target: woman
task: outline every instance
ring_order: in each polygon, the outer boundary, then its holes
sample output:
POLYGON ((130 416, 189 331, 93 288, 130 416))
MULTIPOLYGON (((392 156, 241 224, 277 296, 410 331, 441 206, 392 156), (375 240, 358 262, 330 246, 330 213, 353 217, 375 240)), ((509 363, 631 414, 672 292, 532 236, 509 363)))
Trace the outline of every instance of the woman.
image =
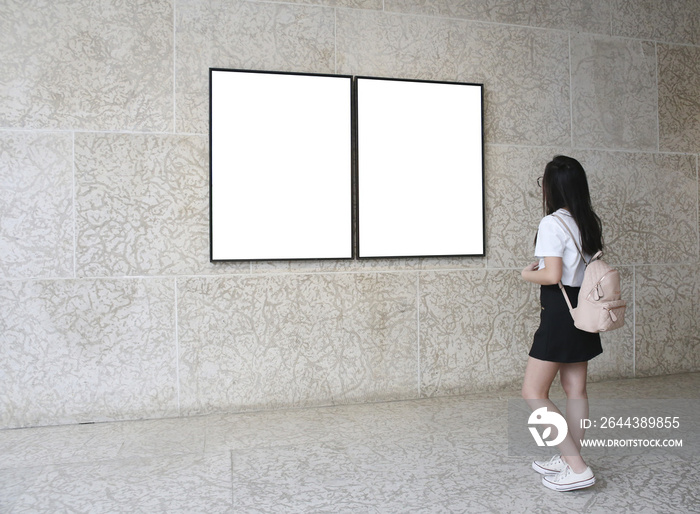
POLYGON ((589 487, 595 483, 595 475, 580 455, 581 441, 584 436, 581 420, 588 417, 588 404, 586 388, 588 361, 603 352, 599 334, 584 332, 575 327, 558 284, 562 281, 573 307, 576 306, 587 260, 603 247, 601 221, 592 209, 585 171, 577 160, 564 156, 557 156, 545 166, 544 176, 537 182, 542 186, 545 217, 540 222, 535 245, 535 256, 540 260, 521 270, 523 279, 540 285, 541 319, 530 351, 521 394, 532 410, 546 406, 548 411, 559 412, 549 398, 550 387, 558 372, 567 398, 566 415, 568 434, 558 447, 562 455, 556 455, 547 461, 535 461, 531 467, 543 475, 542 483, 553 490, 565 491, 589 487), (585 262, 562 222, 566 224, 582 249, 585 262))

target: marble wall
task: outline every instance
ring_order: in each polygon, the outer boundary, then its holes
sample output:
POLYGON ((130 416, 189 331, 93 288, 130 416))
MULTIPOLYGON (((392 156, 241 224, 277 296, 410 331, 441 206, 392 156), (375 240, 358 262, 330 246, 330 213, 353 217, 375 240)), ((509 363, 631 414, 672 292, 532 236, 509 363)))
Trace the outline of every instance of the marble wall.
POLYGON ((591 363, 592 380, 700 371, 700 280, 698 157, 700 153, 700 8, 695 0, 513 0, 291 0, 278 2, 231 0, 36 0, 0 3, 0 428, 201 414, 209 412, 376 401, 459 394, 519 383, 537 318, 537 288, 519 280, 519 270, 532 259, 534 233, 542 210, 535 179, 555 153, 576 155, 588 170, 596 209, 604 220, 608 259, 621 268, 630 311, 626 328, 603 336, 605 353, 591 363), (487 251, 484 258, 209 263, 208 247, 208 67, 240 68, 365 75, 485 83, 487 251))

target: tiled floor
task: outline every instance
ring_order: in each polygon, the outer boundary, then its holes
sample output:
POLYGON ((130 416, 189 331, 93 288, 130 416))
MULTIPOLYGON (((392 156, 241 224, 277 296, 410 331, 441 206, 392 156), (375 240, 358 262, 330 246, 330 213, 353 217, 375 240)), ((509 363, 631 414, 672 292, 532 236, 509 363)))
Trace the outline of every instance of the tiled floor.
MULTIPOLYGON (((159 420, 0 431, 0 513, 35 512, 203 512, 427 512, 700 512, 700 468, 695 455, 650 453, 632 456, 618 452, 589 461, 599 478, 595 487, 568 493, 553 492, 540 485, 540 476, 530 469, 530 458, 508 455, 508 398, 517 398, 518 391, 510 390, 491 394, 401 402, 159 420)), ((590 398, 700 398, 700 373, 596 383, 589 386, 590 398)))

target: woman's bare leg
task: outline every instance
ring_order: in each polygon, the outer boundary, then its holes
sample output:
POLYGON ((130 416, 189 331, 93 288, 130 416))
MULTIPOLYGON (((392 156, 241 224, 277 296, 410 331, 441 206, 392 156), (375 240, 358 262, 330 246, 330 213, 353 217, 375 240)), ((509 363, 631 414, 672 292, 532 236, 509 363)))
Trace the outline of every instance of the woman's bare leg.
MULTIPOLYGON (((550 412, 561 413, 554 403, 549 399, 549 390, 554 379, 564 364, 540 360, 529 356, 522 388, 522 396, 533 411, 544 406, 550 412)), ((587 466, 580 455, 580 451, 575 443, 570 431, 567 436, 558 446, 563 459, 570 465, 574 472, 579 473, 585 470, 587 466)))
POLYGON ((534 400, 549 399, 549 391, 552 384, 561 365, 560 363, 545 361, 529 357, 526 368, 522 388, 522 396, 531 407, 530 400, 534 400))
POLYGON ((578 363, 571 363, 561 364, 560 369, 560 380, 567 397, 566 412, 566 418, 570 433, 577 448, 580 453, 581 443, 585 434, 585 430, 582 426, 582 420, 589 418, 589 407, 586 387, 587 379, 587 362, 580 362, 578 363))

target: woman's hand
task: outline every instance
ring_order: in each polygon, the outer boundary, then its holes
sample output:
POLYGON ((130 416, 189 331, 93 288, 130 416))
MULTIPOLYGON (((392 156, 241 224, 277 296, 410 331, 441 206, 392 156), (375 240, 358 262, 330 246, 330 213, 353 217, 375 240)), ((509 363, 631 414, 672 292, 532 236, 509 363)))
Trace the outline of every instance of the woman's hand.
POLYGON ((544 257, 544 267, 540 269, 538 261, 529 265, 522 270, 521 275, 524 280, 541 285, 549 285, 556 284, 561 280, 563 268, 563 262, 561 257, 544 257))
POLYGON ((525 279, 525 273, 529 272, 536 271, 539 269, 539 261, 532 263, 527 266, 522 270, 521 274, 525 279))

